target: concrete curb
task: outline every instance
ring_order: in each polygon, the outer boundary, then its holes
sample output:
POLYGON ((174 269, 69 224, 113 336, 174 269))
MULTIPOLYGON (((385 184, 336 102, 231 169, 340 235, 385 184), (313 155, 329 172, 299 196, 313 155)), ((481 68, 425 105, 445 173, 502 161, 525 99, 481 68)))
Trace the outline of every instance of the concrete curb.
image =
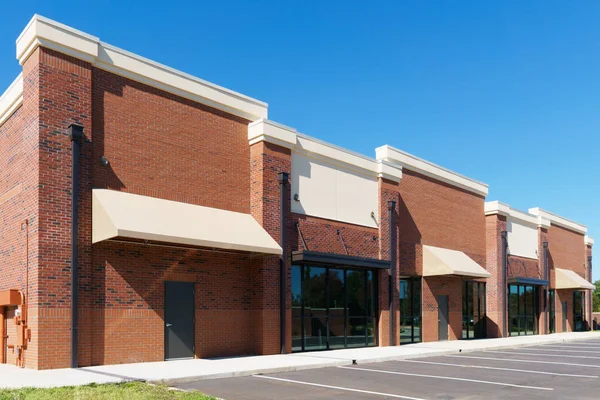
POLYGON ((358 363, 374 363, 388 361, 398 361, 417 358, 441 356, 475 352, 489 350, 495 350, 536 346, 547 344, 555 344, 588 340, 600 337, 595 335, 590 335, 590 337, 583 337, 568 339, 545 340, 536 342, 515 344, 511 343, 477 348, 441 349, 437 351, 426 352, 418 354, 413 354, 389 356, 376 357, 361 359, 347 359, 343 358, 337 359, 332 358, 332 362, 325 362, 295 366, 290 366, 266 368, 210 374, 152 380, 147 380, 148 383, 170 385, 193 382, 201 380, 240 377, 264 374, 270 374, 290 372, 312 369, 352 365, 358 363))
POLYGON ((335 360, 337 361, 326 362, 315 364, 310 364, 294 366, 290 366, 266 368, 259 368, 251 370, 218 373, 212 374, 206 374, 195 376, 189 376, 183 377, 152 380, 147 380, 148 383, 169 385, 187 383, 202 380, 250 376, 299 371, 303 370, 352 365, 352 360, 335 360))

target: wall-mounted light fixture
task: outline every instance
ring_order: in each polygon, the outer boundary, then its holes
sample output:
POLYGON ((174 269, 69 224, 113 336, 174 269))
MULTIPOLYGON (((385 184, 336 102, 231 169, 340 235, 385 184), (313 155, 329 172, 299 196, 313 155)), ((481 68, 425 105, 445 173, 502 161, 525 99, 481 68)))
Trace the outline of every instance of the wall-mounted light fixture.
POLYGON ((293 197, 295 201, 299 202, 300 201, 299 194, 295 193, 293 197))
POLYGON ((100 159, 101 164, 105 167, 109 166, 110 163, 109 163, 108 159, 104 156, 103 155, 100 159))

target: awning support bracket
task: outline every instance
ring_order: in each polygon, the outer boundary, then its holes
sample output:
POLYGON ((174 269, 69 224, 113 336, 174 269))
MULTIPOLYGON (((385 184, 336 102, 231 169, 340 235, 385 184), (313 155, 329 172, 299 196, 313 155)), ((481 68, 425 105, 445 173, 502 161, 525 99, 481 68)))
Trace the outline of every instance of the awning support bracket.
POLYGON ((349 254, 347 247, 345 243, 340 229, 337 229, 337 234, 340 239, 342 245, 344 249, 346 255, 350 255, 349 254))

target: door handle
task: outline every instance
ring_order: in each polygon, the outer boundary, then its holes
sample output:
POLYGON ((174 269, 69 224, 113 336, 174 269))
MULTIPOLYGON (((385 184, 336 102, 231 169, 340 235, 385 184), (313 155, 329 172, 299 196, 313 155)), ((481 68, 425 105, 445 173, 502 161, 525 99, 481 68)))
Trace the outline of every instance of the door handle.
POLYGON ((166 327, 170 327, 173 325, 170 323, 166 323, 166 327))

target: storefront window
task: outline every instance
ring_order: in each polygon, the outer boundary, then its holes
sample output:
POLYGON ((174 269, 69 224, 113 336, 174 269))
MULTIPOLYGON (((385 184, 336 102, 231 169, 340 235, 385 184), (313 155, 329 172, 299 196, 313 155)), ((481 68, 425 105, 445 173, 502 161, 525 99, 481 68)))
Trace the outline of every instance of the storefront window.
POLYGON ((400 279, 400 318, 401 322, 400 341, 401 344, 421 342, 421 282, 420 278, 411 278, 409 279, 400 279))
POLYGON ((509 333, 511 336, 530 335, 537 334, 538 308, 538 287, 529 285, 508 285, 509 301, 508 311, 509 323, 509 333))
POLYGON ((486 284, 483 282, 465 282, 463 288, 463 339, 474 339, 485 338, 487 333, 486 330, 486 284))
POLYGON ((370 270, 363 270, 339 267, 330 267, 306 265, 293 265, 292 270, 292 350, 296 352, 376 345, 376 317, 377 291, 374 272, 370 270))

